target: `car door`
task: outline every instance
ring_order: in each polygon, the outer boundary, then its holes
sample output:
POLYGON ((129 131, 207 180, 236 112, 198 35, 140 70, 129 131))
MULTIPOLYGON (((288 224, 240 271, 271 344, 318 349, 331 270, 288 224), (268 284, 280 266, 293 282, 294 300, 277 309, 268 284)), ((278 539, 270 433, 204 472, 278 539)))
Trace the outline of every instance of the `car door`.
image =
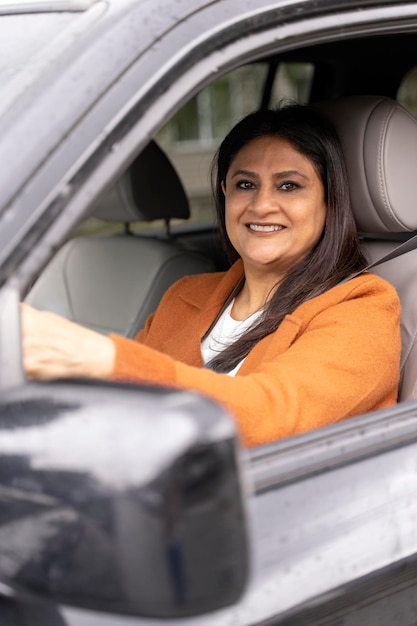
MULTIPOLYGON (((105 422, 110 427, 118 405, 129 415, 144 422, 142 437, 157 438, 142 403, 145 394, 161 418, 173 414, 177 399, 163 406, 155 390, 92 382, 29 383, 22 373, 18 304, 48 260, 146 143, 185 102, 221 74, 271 53, 370 31, 384 33, 417 28, 417 7, 413 2, 291 2, 258 0, 210 2, 149 0, 145 1, 89 2, 62 13, 47 13, 47 36, 62 21, 63 32, 43 57, 28 61, 27 69, 6 88, 0 124, 0 162, 9 164, 0 174, 0 370, 3 455, 9 455, 17 439, 33 423, 39 440, 42 426, 55 415, 61 420, 82 410, 90 421, 105 404, 114 409, 105 422), (13 428, 13 420, 23 428, 13 428)), ((416 515, 416 403, 411 403, 266 446, 249 453, 238 446, 230 418, 214 406, 207 409, 208 420, 223 422, 231 456, 240 468, 233 472, 236 504, 245 502, 235 527, 242 530, 239 554, 249 551, 249 573, 226 601, 199 606, 200 615, 170 614, 176 624, 354 624, 410 623, 415 610, 415 557, 417 550, 413 521, 416 515)), ((84 625, 159 624, 168 616, 109 604, 67 596, 51 584, 39 583, 39 570, 31 570, 20 590, 4 583, 2 615, 21 623, 84 625)), ((30 466, 20 476, 19 488, 32 492, 31 473, 37 468, 30 466)), ((186 418, 197 424, 202 400, 198 398, 186 418)), ((2 487, 16 490, 15 472, 8 469, 2 487)), ((7 14, 9 28, 21 28, 18 11, 7 14)), ((51 498, 47 477, 36 483, 51 498)), ((41 14, 24 15, 32 28, 41 14)), ((132 424, 121 430, 126 438, 135 430, 132 424)), ((59 526, 59 542, 66 540, 65 526, 59 526)), ((220 554, 214 549, 211 566, 214 570, 220 554)), ((49 451, 57 449, 56 439, 51 439, 49 451)), ((0 544, 0 555, 5 558, 5 543, 0 544)), ((16 508, 15 527, 21 512, 16 508)))

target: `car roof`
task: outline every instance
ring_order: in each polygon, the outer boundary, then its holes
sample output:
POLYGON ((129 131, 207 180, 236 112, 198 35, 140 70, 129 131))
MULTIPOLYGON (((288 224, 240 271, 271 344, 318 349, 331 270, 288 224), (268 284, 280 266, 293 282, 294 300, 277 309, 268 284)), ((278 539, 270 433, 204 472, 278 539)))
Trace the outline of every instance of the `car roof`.
POLYGON ((71 11, 83 11, 87 9, 93 4, 100 0, 14 0, 10 1, 6 0, 0 0, 0 15, 6 14, 27 13, 44 12, 71 11))

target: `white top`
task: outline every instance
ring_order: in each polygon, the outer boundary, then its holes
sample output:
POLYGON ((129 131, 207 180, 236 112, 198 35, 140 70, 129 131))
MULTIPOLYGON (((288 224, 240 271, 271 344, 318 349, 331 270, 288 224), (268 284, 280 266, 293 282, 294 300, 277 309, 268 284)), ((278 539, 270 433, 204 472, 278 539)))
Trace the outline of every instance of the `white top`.
MULTIPOLYGON (((234 301, 234 299, 224 311, 211 331, 201 342, 201 350, 203 363, 206 364, 232 343, 247 330, 261 313, 261 311, 257 311, 243 321, 234 320, 231 316, 231 311, 234 301)), ((234 376, 245 360, 244 358, 232 371, 228 372, 228 376, 234 376)))

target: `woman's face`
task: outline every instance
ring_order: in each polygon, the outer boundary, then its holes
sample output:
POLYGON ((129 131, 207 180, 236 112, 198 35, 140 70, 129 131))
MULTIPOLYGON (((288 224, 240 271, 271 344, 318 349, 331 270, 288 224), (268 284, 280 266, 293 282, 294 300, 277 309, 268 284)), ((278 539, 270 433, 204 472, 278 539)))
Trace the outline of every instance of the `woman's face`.
POLYGON ((239 151, 231 163, 223 187, 226 205, 225 219, 227 232, 232 244, 243 260, 246 272, 250 269, 274 274, 280 279, 297 263, 310 252, 318 241, 324 228, 326 213, 325 195, 323 185, 310 160, 298 151, 286 140, 272 136, 253 140, 239 151))

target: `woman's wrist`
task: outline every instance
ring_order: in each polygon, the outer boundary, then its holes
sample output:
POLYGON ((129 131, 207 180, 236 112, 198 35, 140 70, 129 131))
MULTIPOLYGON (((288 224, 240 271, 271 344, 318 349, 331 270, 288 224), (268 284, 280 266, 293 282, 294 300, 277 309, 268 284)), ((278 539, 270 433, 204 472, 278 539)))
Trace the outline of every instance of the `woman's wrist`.
POLYGON ((78 367, 79 375, 83 375, 91 378, 110 379, 114 368, 115 356, 115 345, 111 338, 91 331, 90 339, 88 343, 88 351, 80 361, 78 367))

